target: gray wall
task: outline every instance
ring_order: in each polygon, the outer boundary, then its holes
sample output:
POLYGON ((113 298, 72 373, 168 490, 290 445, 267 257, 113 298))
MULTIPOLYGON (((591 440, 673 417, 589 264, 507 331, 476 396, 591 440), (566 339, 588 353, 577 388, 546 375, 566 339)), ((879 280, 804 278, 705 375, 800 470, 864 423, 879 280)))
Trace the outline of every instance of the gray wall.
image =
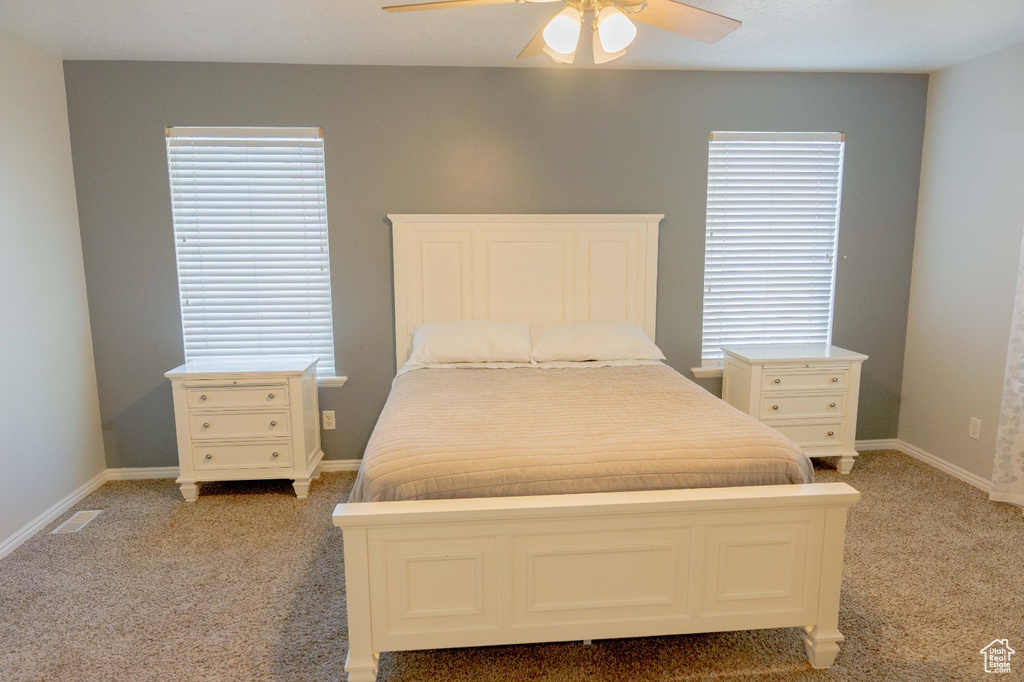
POLYGON ((898 437, 965 470, 988 479, 992 470, 1024 221, 1024 49, 1022 45, 935 73, 930 83, 903 388, 903 400, 898 437), (972 441, 967 435, 971 416, 982 420, 981 439, 972 441))
POLYGON ((659 275, 658 341, 672 365, 683 372, 700 362, 703 246, 708 134, 713 130, 838 130, 848 133, 834 343, 869 354, 862 390, 859 438, 882 438, 896 435, 927 80, 921 75, 819 74, 251 65, 117 62, 66 62, 65 67, 77 185, 109 466, 170 465, 176 463, 170 391, 162 372, 183 361, 163 132, 166 125, 319 125, 325 130, 337 366, 350 380, 345 387, 321 390, 321 408, 337 410, 339 430, 325 433, 324 448, 329 458, 359 458, 388 392, 394 373, 390 230, 386 213, 662 212, 659 275))
POLYGON ((61 59, 0 32, 0 292, 0 473, 0 557, 5 553, 5 540, 105 469, 78 217, 61 59))

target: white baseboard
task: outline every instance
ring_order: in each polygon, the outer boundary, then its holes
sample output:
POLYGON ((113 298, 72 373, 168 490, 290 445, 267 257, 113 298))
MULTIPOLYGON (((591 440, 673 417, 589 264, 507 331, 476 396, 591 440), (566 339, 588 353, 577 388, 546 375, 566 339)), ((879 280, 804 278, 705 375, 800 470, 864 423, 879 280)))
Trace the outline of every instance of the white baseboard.
POLYGON ((990 481, 984 478, 946 461, 907 442, 899 439, 879 439, 875 440, 856 440, 856 449, 860 451, 883 450, 896 450, 927 464, 975 487, 986 492, 990 492, 990 481))
MULTIPOLYGON (((163 467, 112 468, 107 469, 107 480, 111 481, 130 480, 142 480, 175 478, 179 477, 179 466, 163 467)), ((355 459, 346 459, 342 460, 322 460, 320 466, 322 472, 350 472, 358 470, 361 460, 355 459)))
POLYGON ((888 439, 860 440, 855 441, 855 447, 857 451, 899 450, 898 440, 894 438, 888 439))
POLYGON ((179 467, 173 466, 168 467, 146 467, 124 468, 111 468, 107 469, 108 481, 141 480, 176 478, 179 476, 179 467))
POLYGON ((927 464, 975 487, 986 492, 990 491, 990 481, 940 458, 900 439, 880 439, 876 440, 856 440, 856 449, 860 451, 883 450, 896 450, 927 464))
POLYGON ((6 556, 88 495, 103 485, 107 480, 107 470, 104 470, 57 502, 41 514, 10 536, 0 542, 0 559, 6 556))
POLYGON ((351 472, 358 471, 361 461, 358 459, 343 459, 339 460, 322 460, 320 466, 322 472, 351 472))
POLYGON ((905 454, 942 471, 985 492, 990 492, 990 481, 938 457, 902 440, 898 440, 896 448, 905 454))

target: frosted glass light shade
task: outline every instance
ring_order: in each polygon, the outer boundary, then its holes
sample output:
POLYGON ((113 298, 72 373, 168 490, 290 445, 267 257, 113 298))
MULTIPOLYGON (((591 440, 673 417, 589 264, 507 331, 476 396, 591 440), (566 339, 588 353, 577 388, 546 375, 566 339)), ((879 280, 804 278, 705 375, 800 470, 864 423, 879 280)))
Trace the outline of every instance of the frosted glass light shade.
POLYGON ((566 7, 553 18, 545 27, 542 34, 545 43, 552 50, 563 55, 568 55, 575 52, 580 36, 582 21, 582 14, 578 9, 571 7, 566 7))
POLYGON ((612 5, 608 5, 599 11, 597 23, 597 31, 603 49, 609 53, 619 52, 627 47, 634 40, 637 30, 635 26, 620 9, 612 5))
POLYGON ((609 53, 604 50, 597 31, 593 31, 592 40, 593 56, 595 64, 603 64, 619 58, 626 54, 626 50, 621 50, 614 53, 609 53))

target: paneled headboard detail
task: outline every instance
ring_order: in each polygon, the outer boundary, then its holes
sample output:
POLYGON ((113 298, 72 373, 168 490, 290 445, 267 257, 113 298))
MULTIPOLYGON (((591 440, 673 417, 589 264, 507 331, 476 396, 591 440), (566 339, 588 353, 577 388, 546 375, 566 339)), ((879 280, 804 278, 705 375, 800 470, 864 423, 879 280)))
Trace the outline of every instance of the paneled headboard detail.
POLYGON ((408 359, 413 327, 426 322, 465 320, 519 321, 533 325, 593 321, 631 322, 643 328, 651 338, 655 338, 658 231, 662 215, 569 215, 388 215, 393 224, 396 340, 397 367, 408 359))

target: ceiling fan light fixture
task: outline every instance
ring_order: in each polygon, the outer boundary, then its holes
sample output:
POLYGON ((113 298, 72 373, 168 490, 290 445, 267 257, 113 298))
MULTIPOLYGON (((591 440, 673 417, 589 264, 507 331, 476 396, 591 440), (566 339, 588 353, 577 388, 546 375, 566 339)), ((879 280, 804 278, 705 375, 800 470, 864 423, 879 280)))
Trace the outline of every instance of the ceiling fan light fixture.
POLYGON ((550 50, 562 55, 572 55, 576 51, 579 40, 582 24, 582 14, 577 7, 567 6, 550 20, 543 30, 543 38, 545 43, 550 50))
POLYGON ((548 55, 554 62, 562 64, 573 64, 575 59, 575 52, 568 54, 562 54, 555 51, 545 45, 543 49, 544 54, 548 55))
POLYGON ((614 53, 609 53, 604 50, 598 33, 594 30, 592 42, 594 63, 600 65, 612 61, 621 57, 626 54, 626 50, 622 50, 614 53))
POLYGON ((637 31, 636 27, 621 9, 613 5, 607 5, 599 11, 597 18, 597 33, 604 51, 610 54, 620 52, 630 45, 635 38, 637 31))

